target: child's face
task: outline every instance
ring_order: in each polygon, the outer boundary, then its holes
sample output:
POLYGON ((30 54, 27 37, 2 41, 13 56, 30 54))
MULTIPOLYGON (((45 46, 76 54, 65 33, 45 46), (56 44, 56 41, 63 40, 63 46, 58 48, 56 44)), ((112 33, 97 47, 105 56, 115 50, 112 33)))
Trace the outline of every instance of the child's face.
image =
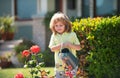
POLYGON ((54 28, 55 26, 55 31, 60 34, 62 34, 65 30, 65 26, 62 22, 59 22, 55 23, 55 24, 54 28))

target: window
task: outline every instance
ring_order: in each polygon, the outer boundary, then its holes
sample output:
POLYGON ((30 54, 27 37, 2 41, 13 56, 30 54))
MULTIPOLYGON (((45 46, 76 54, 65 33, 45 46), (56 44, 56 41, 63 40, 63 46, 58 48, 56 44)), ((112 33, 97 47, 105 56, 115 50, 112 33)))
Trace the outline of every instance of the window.
POLYGON ((71 10, 74 10, 76 7, 76 0, 68 0, 67 3, 67 8, 71 10))
POLYGON ((15 14, 18 20, 19 18, 20 20, 23 19, 21 20, 28 19, 32 19, 32 16, 35 15, 37 10, 36 11, 36 7, 37 3, 36 5, 37 2, 34 0, 15 0, 15 14))
POLYGON ((99 16, 104 16, 113 15, 116 11, 116 1, 118 0, 109 0, 111 1, 107 0, 96 0, 96 14, 99 16))

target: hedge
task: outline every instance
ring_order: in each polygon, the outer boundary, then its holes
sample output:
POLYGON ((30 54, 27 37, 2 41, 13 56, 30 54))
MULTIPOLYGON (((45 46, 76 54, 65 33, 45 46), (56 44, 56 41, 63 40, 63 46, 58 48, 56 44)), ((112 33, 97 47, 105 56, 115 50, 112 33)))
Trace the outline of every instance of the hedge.
POLYGON ((75 31, 76 32, 78 37, 81 42, 82 51, 78 52, 78 56, 80 61, 80 67, 79 65, 80 70, 84 73, 80 75, 87 76, 90 78, 120 78, 120 56, 119 58, 120 54, 120 16, 115 16, 111 17, 102 17, 90 18, 76 19, 76 20, 72 22, 73 26, 73 31, 75 31))

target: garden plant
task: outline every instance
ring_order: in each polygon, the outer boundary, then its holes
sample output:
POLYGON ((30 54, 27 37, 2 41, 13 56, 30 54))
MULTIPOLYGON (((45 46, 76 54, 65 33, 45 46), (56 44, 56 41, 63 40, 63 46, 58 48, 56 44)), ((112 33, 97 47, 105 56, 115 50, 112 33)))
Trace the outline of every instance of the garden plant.
POLYGON ((120 54, 119 50, 120 52, 120 30, 119 32, 120 26, 120 16, 114 16, 110 17, 102 17, 90 18, 76 19, 73 23, 72 21, 73 27, 73 31, 75 31, 81 42, 81 45, 83 49, 79 52, 78 53, 78 57, 80 61, 80 67, 79 65, 80 74, 81 76, 86 77, 86 76, 90 78, 119 78, 120 76, 119 72, 120 72, 120 54))
POLYGON ((26 59, 25 63, 24 68, 30 68, 30 71, 29 71, 31 75, 31 76, 27 77, 23 77, 25 76, 21 73, 16 74, 14 78, 45 78, 49 76, 47 75, 51 72, 45 70, 41 70, 41 69, 44 65, 44 62, 42 60, 42 53, 40 51, 40 47, 36 45, 31 46, 33 47, 29 47, 31 48, 27 50, 23 50, 22 52, 22 56, 25 57, 26 57, 26 59), (41 75, 38 75, 39 74, 41 75))

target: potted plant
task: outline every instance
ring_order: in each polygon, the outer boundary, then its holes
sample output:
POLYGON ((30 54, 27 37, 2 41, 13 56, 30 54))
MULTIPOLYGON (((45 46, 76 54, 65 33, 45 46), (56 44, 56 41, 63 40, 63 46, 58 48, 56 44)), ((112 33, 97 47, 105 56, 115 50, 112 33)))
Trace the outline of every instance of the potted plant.
POLYGON ((0 17, 0 31, 1 39, 6 40, 12 40, 14 37, 15 29, 14 22, 14 18, 9 16, 5 17, 0 17))
POLYGON ((11 55, 13 54, 10 53, 6 53, 8 54, 2 55, 0 57, 0 67, 3 68, 7 68, 12 66, 11 55))

